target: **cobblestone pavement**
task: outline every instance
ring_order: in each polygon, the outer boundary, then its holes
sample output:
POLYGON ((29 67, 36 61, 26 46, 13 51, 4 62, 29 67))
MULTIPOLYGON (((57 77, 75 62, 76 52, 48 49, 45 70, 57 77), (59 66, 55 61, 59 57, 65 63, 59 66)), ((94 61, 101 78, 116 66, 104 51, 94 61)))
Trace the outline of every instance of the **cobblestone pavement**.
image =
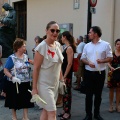
MULTIPOLYGON (((85 116, 85 102, 84 104, 85 99, 85 95, 78 92, 79 91, 72 90, 72 108, 71 112, 72 116, 71 115, 71 120, 83 120, 83 119, 85 116)), ((106 120, 120 120, 120 113, 115 112, 111 113, 108 112, 109 104, 108 97, 109 99, 108 93, 108 89, 105 84, 103 91, 102 98, 103 98, 101 106, 101 116, 106 120)), ((8 110, 10 109, 4 107, 4 100, 0 100, 0 120, 12 120, 11 117, 11 110, 8 110)), ((39 111, 39 109, 35 107, 36 108, 29 109, 29 119, 32 120, 39 120, 39 115, 41 111, 40 109, 39 111)), ((22 120, 22 110, 18 110, 20 111, 17 111, 18 120, 22 120)), ((58 114, 62 109, 63 108, 58 108, 57 111, 58 114)), ((56 119, 59 120, 59 118, 56 119)))

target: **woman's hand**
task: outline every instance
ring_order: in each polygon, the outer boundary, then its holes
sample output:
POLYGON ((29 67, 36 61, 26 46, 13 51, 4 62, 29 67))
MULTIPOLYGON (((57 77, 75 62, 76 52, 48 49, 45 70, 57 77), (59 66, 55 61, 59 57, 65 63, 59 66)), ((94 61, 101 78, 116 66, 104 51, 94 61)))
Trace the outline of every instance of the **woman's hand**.
POLYGON ((34 64, 34 60, 29 59, 28 62, 29 62, 33 65, 34 64))
POLYGON ((110 67, 111 71, 114 71, 115 69, 116 68, 110 67))
POLYGON ((60 81, 65 83, 66 82, 66 78, 62 78, 61 80, 60 78, 60 81))
POLYGON ((17 83, 21 84, 21 80, 19 78, 13 77, 12 78, 12 82, 14 83, 18 82, 17 83))
POLYGON ((66 78, 64 78, 64 82, 66 83, 66 78))
POLYGON ((33 95, 38 94, 38 92, 37 88, 36 88, 32 89, 31 95, 32 94, 33 95))

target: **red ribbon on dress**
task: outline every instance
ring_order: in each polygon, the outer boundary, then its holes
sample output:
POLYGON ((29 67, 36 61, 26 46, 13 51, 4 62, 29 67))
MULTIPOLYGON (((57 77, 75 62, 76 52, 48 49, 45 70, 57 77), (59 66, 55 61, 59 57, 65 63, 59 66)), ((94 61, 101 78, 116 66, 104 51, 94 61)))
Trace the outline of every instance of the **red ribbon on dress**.
POLYGON ((52 58, 54 57, 55 53, 56 52, 53 52, 48 49, 48 54, 51 54, 52 58))

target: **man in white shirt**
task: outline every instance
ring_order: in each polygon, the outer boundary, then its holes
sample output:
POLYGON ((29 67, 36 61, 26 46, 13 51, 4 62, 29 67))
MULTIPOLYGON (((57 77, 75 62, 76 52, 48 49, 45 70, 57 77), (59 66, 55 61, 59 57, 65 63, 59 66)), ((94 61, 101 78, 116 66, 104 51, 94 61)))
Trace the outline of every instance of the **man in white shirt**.
POLYGON ((83 63, 80 59, 81 55, 82 55, 83 49, 85 45, 85 43, 83 41, 83 37, 81 36, 80 35, 77 39, 77 45, 78 43, 77 49, 77 53, 78 53, 77 57, 79 60, 79 66, 78 70, 75 74, 77 81, 76 79, 77 83, 77 86, 73 89, 76 90, 80 90, 80 87, 81 77, 83 77, 84 68, 84 64, 83 63))
POLYGON ((93 102, 94 100, 94 118, 97 120, 104 120, 100 115, 100 107, 102 98, 101 98, 103 86, 104 86, 105 77, 106 63, 110 62, 112 59, 112 52, 111 47, 109 43, 100 39, 101 35, 102 35, 102 31, 101 31, 100 27, 96 26, 92 26, 90 30, 88 35, 91 42, 85 45, 81 58, 81 59, 85 65, 85 71, 84 78, 86 85, 86 99, 85 103, 86 107, 86 118, 85 116, 84 120, 92 120, 92 108, 93 102), (93 95, 95 96, 93 100, 93 95))

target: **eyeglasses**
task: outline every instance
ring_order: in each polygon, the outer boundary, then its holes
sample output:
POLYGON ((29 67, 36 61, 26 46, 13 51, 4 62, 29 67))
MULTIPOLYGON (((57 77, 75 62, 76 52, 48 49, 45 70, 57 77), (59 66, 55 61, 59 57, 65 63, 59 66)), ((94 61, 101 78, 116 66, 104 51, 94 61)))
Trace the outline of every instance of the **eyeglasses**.
POLYGON ((55 30, 56 29, 50 29, 50 30, 53 34, 54 32, 59 33, 61 31, 59 29, 55 30))

